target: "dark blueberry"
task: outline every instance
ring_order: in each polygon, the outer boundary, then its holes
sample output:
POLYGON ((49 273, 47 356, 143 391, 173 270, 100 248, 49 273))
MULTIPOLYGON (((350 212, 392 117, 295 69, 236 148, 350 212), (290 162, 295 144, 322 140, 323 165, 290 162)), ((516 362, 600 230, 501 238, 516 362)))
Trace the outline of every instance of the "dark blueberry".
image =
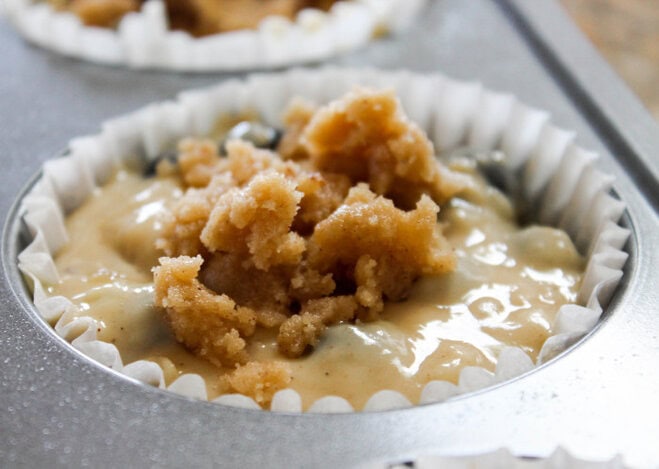
POLYGON ((275 150, 282 136, 282 132, 275 128, 256 122, 243 121, 231 128, 220 144, 219 149, 220 155, 226 155, 226 142, 236 139, 243 140, 252 143, 255 147, 259 148, 275 150))

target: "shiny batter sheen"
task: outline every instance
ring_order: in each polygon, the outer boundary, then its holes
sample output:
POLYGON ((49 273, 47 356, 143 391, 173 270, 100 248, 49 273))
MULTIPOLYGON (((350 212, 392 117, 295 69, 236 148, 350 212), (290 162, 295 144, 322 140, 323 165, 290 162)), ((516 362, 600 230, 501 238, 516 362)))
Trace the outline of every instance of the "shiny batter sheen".
MULTIPOLYGON (((499 349, 507 345, 519 346, 535 359, 545 339, 551 334, 551 324, 560 305, 575 301, 585 263, 565 233, 549 227, 517 227, 509 200, 474 175, 474 187, 441 208, 440 221, 459 258, 457 270, 450 274, 419 279, 407 301, 387 304, 382 318, 378 322, 332 326, 313 353, 290 361, 277 353, 275 333, 260 332, 250 346, 254 359, 289 361, 293 371, 292 387, 301 393, 305 407, 324 395, 340 395, 360 409, 372 394, 382 389, 396 389, 417 403, 423 385, 434 379, 456 381, 462 367, 475 365, 494 370, 499 349)), ((217 396, 223 371, 190 353, 175 341, 160 313, 153 305, 152 267, 157 264, 158 253, 153 246, 161 227, 158 215, 182 192, 175 178, 146 179, 123 170, 66 220, 71 242, 57 255, 56 262, 62 280, 48 289, 51 295, 65 295, 80 307, 82 313, 99 320, 99 339, 116 344, 125 364, 140 359, 152 359, 162 365, 169 383, 182 373, 199 373, 206 378, 210 398, 217 396)))

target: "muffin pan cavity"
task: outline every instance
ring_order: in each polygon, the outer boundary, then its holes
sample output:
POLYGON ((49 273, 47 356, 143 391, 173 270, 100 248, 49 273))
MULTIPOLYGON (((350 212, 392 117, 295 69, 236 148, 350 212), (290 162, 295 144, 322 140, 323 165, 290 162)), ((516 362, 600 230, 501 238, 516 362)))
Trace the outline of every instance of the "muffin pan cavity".
MULTIPOLYGON (((628 253, 624 248, 631 230, 620 223, 626 205, 612 194, 613 178, 596 168, 597 155, 575 144, 575 134, 552 124, 547 113, 519 102, 514 96, 489 91, 478 83, 457 81, 438 74, 423 75, 406 72, 328 68, 313 71, 297 70, 283 73, 255 75, 243 81, 229 81, 210 88, 181 93, 175 101, 157 103, 102 124, 100 134, 72 139, 65 156, 45 162, 40 176, 18 202, 8 237, 22 231, 32 241, 21 245, 17 267, 33 289, 32 303, 38 315, 53 326, 53 333, 71 343, 72 347, 103 365, 139 381, 191 397, 207 399, 203 378, 188 373, 166 386, 161 366, 147 361, 125 363, 114 345, 97 340, 95 320, 81 314, 65 297, 49 297, 42 286, 58 279, 52 256, 68 241, 64 222, 65 216, 85 201, 97 186, 104 185, 119 165, 145 165, 185 136, 207 136, 219 115, 249 110, 257 113, 266 124, 281 128, 280 113, 289 99, 297 95, 324 104, 358 85, 395 90, 408 116, 426 131, 440 155, 465 147, 474 152, 502 151, 505 156, 506 190, 520 201, 531 219, 564 229, 588 261, 576 304, 561 306, 552 325, 552 334, 546 341, 535 363, 521 350, 513 347, 502 349, 495 372, 476 367, 464 367, 456 384, 439 381, 429 382, 421 394, 420 404, 433 403, 509 381, 560 355, 596 327, 621 281, 628 253)), ((384 390, 372 396, 361 411, 379 411, 411 406, 410 402, 398 393, 384 390)), ((302 411, 299 396, 289 390, 276 394, 271 410, 294 412, 302 411)), ((342 412, 355 410, 343 399, 327 396, 309 407, 309 412, 342 412)), ((224 395, 215 400, 220 404, 258 409, 256 403, 243 395, 224 395)))

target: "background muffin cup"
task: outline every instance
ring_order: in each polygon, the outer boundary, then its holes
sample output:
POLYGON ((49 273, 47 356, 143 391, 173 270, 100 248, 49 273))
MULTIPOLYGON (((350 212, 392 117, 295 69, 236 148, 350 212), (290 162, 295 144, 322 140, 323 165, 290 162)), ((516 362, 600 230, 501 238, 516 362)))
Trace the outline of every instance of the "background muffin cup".
POLYGON ((126 14, 115 29, 84 26, 73 13, 55 11, 48 3, 31 0, 5 0, 6 14, 21 34, 32 43, 68 56, 104 64, 126 66, 139 69, 152 68, 180 71, 231 71, 274 68, 299 63, 317 61, 361 47, 383 32, 400 32, 410 25, 427 0, 343 0, 336 3, 327 13, 314 9, 305 9, 299 12, 294 21, 278 16, 267 17, 253 30, 234 31, 196 38, 186 32, 169 30, 164 3, 160 0, 148 0, 139 12, 126 14))
MULTIPOLYGON (((463 367, 457 384, 441 381, 428 382, 421 395, 420 404, 437 402, 503 382, 527 372, 557 356, 594 328, 623 276, 622 268, 628 256, 622 248, 631 232, 618 224, 626 206, 611 194, 613 178, 595 168, 597 155, 574 144, 575 134, 552 125, 546 112, 526 106, 512 96, 485 90, 479 83, 455 81, 438 74, 422 75, 405 72, 328 68, 314 71, 294 70, 284 73, 255 75, 244 81, 230 80, 211 88, 181 93, 177 100, 153 104, 132 113, 103 123, 101 133, 71 140, 66 156, 45 162, 42 176, 22 202, 22 217, 33 241, 19 254, 19 268, 32 285, 34 305, 45 320, 54 325, 54 331, 80 351, 100 363, 133 378, 164 389, 163 370, 156 364, 145 360, 124 365, 116 346, 97 340, 95 319, 81 316, 76 306, 64 297, 49 297, 42 286, 59 279, 52 256, 67 242, 65 215, 83 203, 97 186, 103 185, 120 165, 144 165, 185 136, 207 136, 219 115, 248 109, 256 111, 268 125, 281 126, 280 114, 291 97, 300 96, 321 103, 337 98, 357 85, 395 89, 408 116, 427 132, 439 154, 463 146, 485 151, 500 149, 506 153, 506 169, 519 183, 513 190, 537 216, 538 222, 564 228, 588 261, 576 304, 563 305, 557 313, 552 330, 535 363, 520 348, 508 347, 502 350, 494 373, 479 367, 463 367)), ((166 388, 193 398, 207 400, 205 381, 198 375, 184 374, 166 388)), ((362 410, 377 411, 412 406, 402 394, 384 389, 372 396, 362 410)), ((301 412, 301 397, 291 389, 278 392, 271 403, 271 411, 301 412)), ((310 406, 308 412, 353 412, 352 406, 342 398, 327 395, 310 406)), ((246 396, 231 394, 213 400, 222 404, 258 409, 258 405, 246 396)))

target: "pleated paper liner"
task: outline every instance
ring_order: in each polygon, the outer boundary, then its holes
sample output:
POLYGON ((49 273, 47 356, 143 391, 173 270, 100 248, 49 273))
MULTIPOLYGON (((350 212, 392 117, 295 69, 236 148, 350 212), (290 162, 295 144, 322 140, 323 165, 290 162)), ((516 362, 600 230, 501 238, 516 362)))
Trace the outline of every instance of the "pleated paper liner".
POLYGON ((427 0, 343 0, 336 3, 327 13, 314 9, 305 9, 299 12, 293 22, 281 16, 266 17, 255 29, 222 33, 196 38, 184 32, 170 30, 163 0, 148 0, 139 12, 127 14, 115 29, 84 26, 73 13, 55 11, 46 1, 24 0, 5 0, 6 13, 19 32, 32 43, 68 56, 103 64, 120 65, 138 69, 151 68, 178 71, 231 71, 274 68, 299 63, 319 61, 363 46, 385 31, 396 33, 408 27, 427 0))
POLYGON ((508 450, 503 449, 479 455, 459 456, 424 455, 409 460, 398 462, 374 462, 359 466, 359 469, 501 469, 553 469, 557 468, 566 469, 624 469, 629 466, 624 465, 620 457, 615 457, 609 460, 595 461, 585 460, 575 457, 563 448, 557 448, 552 454, 545 458, 523 457, 511 454, 508 450))
MULTIPOLYGON (((280 115, 286 103, 295 95, 323 103, 341 96, 356 85, 395 89, 408 116, 427 132, 439 154, 462 145, 484 151, 499 149, 507 153, 507 170, 521 181, 517 192, 540 213, 538 222, 564 228, 587 259, 587 264, 577 302, 560 307, 552 327, 553 335, 546 340, 535 362, 519 348, 507 347, 500 352, 494 373, 480 367, 463 367, 457 384, 433 380, 424 387, 419 403, 432 403, 504 382, 554 358, 589 332, 598 322, 620 280, 627 253, 621 250, 631 232, 617 224, 626 206, 610 194, 614 178, 599 171, 595 165, 597 155, 574 144, 575 133, 554 126, 547 112, 521 104, 515 97, 486 90, 478 83, 455 81, 437 74, 423 76, 405 72, 329 68, 314 71, 294 70, 284 73, 255 75, 245 81, 232 80, 207 89, 184 92, 174 101, 160 102, 103 123, 101 133, 71 140, 67 156, 45 162, 42 176, 22 202, 23 218, 34 240, 19 254, 19 268, 34 286, 33 303, 44 319, 54 325, 54 332, 69 341, 73 347, 102 364, 138 380, 165 389, 163 370, 155 363, 143 360, 125 365, 116 346, 97 340, 95 319, 83 316, 67 298, 47 296, 43 285, 56 282, 59 277, 52 257, 67 241, 65 215, 83 203, 97 186, 103 185, 120 165, 150 160, 185 136, 207 136, 219 115, 250 109, 259 113, 265 123, 281 127, 280 115)), ((166 388, 172 392, 207 400, 205 381, 197 374, 184 374, 166 388)), ((370 411, 400 408, 412 405, 403 395, 388 389, 375 393, 361 410, 370 411)), ((270 410, 294 412, 303 411, 299 393, 289 389, 275 394, 270 410)), ((327 396, 310 405, 309 412, 353 412, 353 408, 343 397, 327 396)), ((213 400, 223 404, 256 409, 260 407, 247 396, 231 394, 213 400)))

